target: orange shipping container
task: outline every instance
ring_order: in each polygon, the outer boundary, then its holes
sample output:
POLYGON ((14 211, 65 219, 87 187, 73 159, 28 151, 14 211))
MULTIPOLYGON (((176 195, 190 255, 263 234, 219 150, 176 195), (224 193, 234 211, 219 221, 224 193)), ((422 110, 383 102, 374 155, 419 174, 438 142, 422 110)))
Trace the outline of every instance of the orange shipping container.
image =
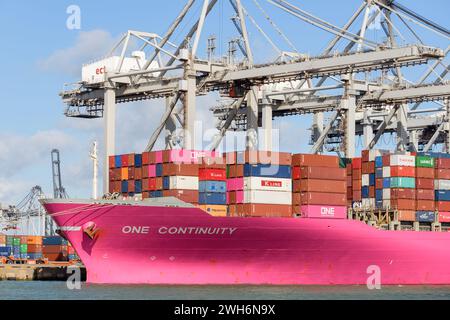
POLYGON ((334 194, 329 193, 308 192, 304 193, 301 193, 301 205, 326 205, 345 206, 347 201, 345 193, 341 194, 334 193, 334 194))
POLYGON ((437 201, 435 204, 436 211, 437 210, 446 212, 450 211, 450 201, 437 201))
POLYGON ((430 168, 418 167, 416 169, 416 176, 417 178, 434 179, 435 174, 435 170, 434 168, 430 168))
POLYGON ((403 210, 398 210, 398 220, 401 221, 414 222, 416 218, 416 213, 415 211, 403 210))
POLYGON ((40 236, 27 236, 26 243, 29 245, 42 245, 42 237, 40 236))
POLYGON ((434 211, 435 209, 435 204, 434 200, 417 200, 416 203, 416 210, 419 211, 434 211))
POLYGON ((411 201, 410 199, 391 199, 391 208, 401 210, 410 210, 408 211, 416 210, 416 205, 415 201, 411 201))
POLYGON ((450 169, 436 169, 435 174, 436 179, 441 179, 450 180, 450 169))
POLYGON ((199 195, 198 191, 194 190, 163 190, 163 197, 175 197, 181 200, 182 201, 189 203, 197 203, 198 201, 199 195))
POLYGON ((433 202, 435 198, 435 194, 434 190, 430 189, 431 190, 421 189, 417 189, 416 192, 416 199, 419 200, 433 200, 433 202))
MULTIPOLYGON (((313 192, 334 193, 339 193, 341 194, 346 193, 346 181, 325 180, 305 179, 301 181, 300 191, 305 192, 313 192)), ((295 188, 294 191, 298 191, 295 188)))
POLYGON ((42 251, 42 245, 38 244, 28 244, 27 247, 27 252, 30 253, 41 253, 42 251))
POLYGON ((358 191, 358 190, 360 191, 362 187, 362 180, 353 180, 352 187, 353 191, 358 191))
POLYGON ((110 169, 115 168, 115 156, 109 156, 109 167, 110 169))
POLYGON ((321 167, 315 166, 317 167, 301 167, 300 172, 302 179, 310 179, 325 180, 330 181, 328 180, 333 180, 346 181, 346 170, 342 168, 337 168, 321 167))
POLYGON ((416 188, 419 189, 425 189, 434 190, 434 179, 417 178, 416 181, 416 188))
POLYGON ((415 189, 391 189, 391 199, 405 199, 414 200, 415 198, 415 189))
POLYGON ((372 160, 371 162, 363 162, 362 165, 362 173, 364 174, 368 174, 375 173, 375 164, 372 160))
POLYGON ((292 166, 301 166, 324 167, 339 168, 339 158, 335 156, 329 156, 309 154, 296 154, 292 156, 292 166))
POLYGON ((246 163, 253 164, 264 164, 281 165, 285 165, 290 166, 292 163, 292 154, 283 152, 259 151, 245 151, 237 154, 237 163, 242 164, 246 163))
POLYGON ((436 168, 441 169, 450 169, 450 159, 448 158, 438 158, 440 159, 435 159, 436 163, 436 168))
POLYGON ((126 167, 122 168, 121 169, 121 180, 124 181, 124 180, 128 180, 128 168, 126 167))
POLYGON ((199 165, 197 164, 181 164, 169 163, 165 163, 164 162, 162 172, 163 170, 163 176, 198 176, 199 170, 199 165))
POLYGON ((292 205, 282 205, 260 204, 241 204, 237 206, 238 216, 266 217, 292 217, 292 205))

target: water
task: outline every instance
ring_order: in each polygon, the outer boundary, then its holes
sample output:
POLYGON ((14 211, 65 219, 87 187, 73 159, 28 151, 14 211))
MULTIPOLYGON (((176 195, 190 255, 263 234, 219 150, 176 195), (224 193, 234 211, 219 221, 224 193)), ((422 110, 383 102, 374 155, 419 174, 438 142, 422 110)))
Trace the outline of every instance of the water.
POLYGON ((378 290, 370 290, 365 286, 149 286, 145 285, 135 286, 121 286, 82 284, 81 290, 69 290, 64 282, 43 282, 39 281, 29 282, 0 281, 0 299, 6 300, 27 299, 71 300, 75 299, 104 300, 121 300, 126 299, 149 300, 207 300, 211 299, 220 300, 235 300, 239 299, 256 300, 265 300, 269 299, 278 300, 290 299, 299 300, 324 299, 357 299, 370 300, 374 299, 429 300, 450 300, 450 286, 386 286, 378 290))

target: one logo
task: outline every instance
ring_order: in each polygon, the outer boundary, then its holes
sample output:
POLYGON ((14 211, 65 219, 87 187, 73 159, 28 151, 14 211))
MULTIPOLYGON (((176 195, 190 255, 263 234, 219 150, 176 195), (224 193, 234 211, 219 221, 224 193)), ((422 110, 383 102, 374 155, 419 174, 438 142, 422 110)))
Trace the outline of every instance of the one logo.
POLYGON ((334 216, 335 214, 335 208, 333 207, 321 207, 321 215, 324 216, 334 216))

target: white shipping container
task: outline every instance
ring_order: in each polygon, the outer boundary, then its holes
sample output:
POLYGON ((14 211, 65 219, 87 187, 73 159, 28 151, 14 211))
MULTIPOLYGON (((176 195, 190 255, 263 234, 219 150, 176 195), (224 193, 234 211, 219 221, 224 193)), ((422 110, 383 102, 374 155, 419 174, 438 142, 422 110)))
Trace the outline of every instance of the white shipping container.
POLYGON ((389 208, 391 207, 391 203, 390 200, 383 200, 383 208, 389 208))
POLYGON ((362 186, 369 186, 370 184, 370 179, 369 174, 363 174, 362 177, 362 186))
POLYGON ((383 178, 387 178, 391 176, 391 168, 389 167, 383 167, 383 178))
POLYGON ((450 190, 450 180, 437 179, 436 181, 435 179, 435 190, 450 190))
POLYGON ((383 200, 390 200, 391 196, 391 189, 387 188, 389 189, 383 189, 383 200))
POLYGON ((292 192, 292 180, 290 179, 271 178, 259 177, 244 177, 244 190, 249 190, 249 191, 253 190, 270 191, 275 191, 292 192))
POLYGON ((292 205, 292 193, 288 192, 260 191, 244 191, 244 203, 265 204, 273 204, 288 205, 292 205))
POLYGON ((365 208, 374 208, 376 203, 376 202, 375 198, 363 198, 362 201, 362 207, 365 208))
POLYGON ((406 155, 391 155, 390 160, 390 166, 404 166, 415 167, 415 158, 414 156, 406 155))
POLYGON ((191 190, 198 190, 199 188, 199 179, 198 177, 188 176, 172 176, 171 175, 169 185, 170 183, 170 189, 191 190))

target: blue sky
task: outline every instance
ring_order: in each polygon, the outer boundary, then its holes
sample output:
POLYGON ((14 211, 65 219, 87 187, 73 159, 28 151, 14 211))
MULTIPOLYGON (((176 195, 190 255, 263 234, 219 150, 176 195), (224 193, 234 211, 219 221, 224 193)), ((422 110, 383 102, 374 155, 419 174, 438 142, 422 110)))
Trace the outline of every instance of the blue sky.
MULTIPOLYGON (((58 95, 65 83, 79 81, 82 63, 101 56, 109 50, 121 34, 130 29, 163 34, 175 16, 184 5, 185 0, 155 1, 95 1, 44 1, 1 1, 0 6, 0 32, 2 43, 0 54, 1 67, 3 75, 0 79, 0 99, 2 106, 2 125, 0 131, 0 188, 0 203, 16 203, 35 185, 41 185, 46 193, 51 194, 50 150, 55 146, 61 150, 64 185, 71 196, 86 197, 90 195, 90 162, 88 158, 90 143, 95 139, 102 143, 101 120, 94 121, 64 118, 64 107, 58 95), (74 4, 81 8, 81 30, 70 30, 66 27, 67 7, 74 4)), ((142 150, 155 125, 164 105, 157 101, 137 104, 121 105, 119 109, 117 152, 138 152, 142 150)), ((283 13, 263 0, 258 0, 300 51, 312 55, 318 55, 333 36, 283 13)), ((294 4, 337 25, 343 25, 362 1, 292 0, 294 4)), ((205 50, 206 37, 212 33, 216 34, 220 43, 217 53, 225 53, 227 41, 236 35, 230 22, 231 11, 228 1, 221 0, 207 22, 200 49, 202 55, 205 50)), ((309 130, 309 117, 296 118, 275 121, 275 127, 281 128, 282 136, 279 148, 294 151, 308 151, 309 130)), ((448 0, 402 0, 403 4, 446 27, 450 6, 448 0)), ((247 20, 257 61, 262 62, 274 57, 275 53, 264 41, 253 26, 247 20)), ((284 50, 289 49, 269 26, 251 0, 243 0, 243 4, 252 15, 277 41, 284 50)), ((216 102, 216 97, 203 98, 199 105, 199 119, 210 124, 207 108, 216 102)), ((446 47, 448 43, 431 32, 419 28, 415 28, 432 45, 446 47)), ((368 38, 383 39, 382 30, 370 30, 368 38)), ((407 74, 414 80, 420 76, 420 68, 407 74)), ((200 8, 198 4, 193 11, 198 14, 200 8)), ((180 34, 176 34, 175 40, 182 40, 180 34)), ((194 19, 190 14, 188 21, 194 19)))

